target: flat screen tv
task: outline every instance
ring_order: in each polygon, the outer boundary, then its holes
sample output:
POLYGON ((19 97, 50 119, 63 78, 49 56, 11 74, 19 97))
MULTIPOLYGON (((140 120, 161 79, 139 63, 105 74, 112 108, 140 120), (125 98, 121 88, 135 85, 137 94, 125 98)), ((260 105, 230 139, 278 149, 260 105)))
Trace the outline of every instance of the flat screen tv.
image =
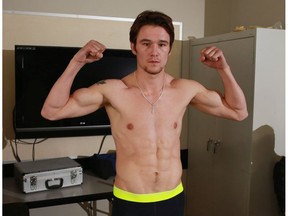
MULTIPOLYGON (((104 107, 91 114, 81 117, 52 121, 43 118, 40 113, 44 102, 52 86, 65 69, 71 59, 80 48, 73 47, 40 46, 26 45, 15 45, 15 107, 13 113, 13 122, 16 139, 27 138, 42 138, 57 137, 78 136, 107 135, 111 134, 110 122, 104 107)), ((72 86, 71 93, 77 89, 83 87, 87 87, 99 81, 107 79, 120 79, 132 72, 136 69, 136 59, 130 50, 116 49, 107 49, 104 53, 104 57, 99 61, 90 64, 86 64, 79 72, 76 77, 72 86)))

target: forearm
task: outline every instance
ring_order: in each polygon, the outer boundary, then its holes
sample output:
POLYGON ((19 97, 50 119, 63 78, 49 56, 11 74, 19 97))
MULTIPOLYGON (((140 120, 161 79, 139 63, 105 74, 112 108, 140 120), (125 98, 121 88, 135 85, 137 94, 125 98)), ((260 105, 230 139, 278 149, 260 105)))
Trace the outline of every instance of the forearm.
POLYGON ((235 112, 238 120, 241 120, 247 117, 247 108, 245 96, 242 90, 235 79, 231 71, 229 66, 226 67, 220 70, 218 70, 218 72, 222 80, 224 88, 224 100, 229 108, 235 112))

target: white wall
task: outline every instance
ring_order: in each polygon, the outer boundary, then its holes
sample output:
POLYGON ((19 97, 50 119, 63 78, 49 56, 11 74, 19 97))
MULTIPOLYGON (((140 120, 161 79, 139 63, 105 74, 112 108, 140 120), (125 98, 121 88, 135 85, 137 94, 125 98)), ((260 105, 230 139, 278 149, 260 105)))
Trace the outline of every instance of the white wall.
POLYGON ((204 34, 204 12, 205 0, 181 0, 183 1, 149 0, 142 1, 124 0, 119 1, 117 0, 104 1, 96 0, 87 0, 83 1, 79 0, 51 0, 47 1, 31 0, 3 0, 3 10, 14 10, 27 11, 57 13, 74 14, 87 15, 108 16, 113 17, 134 18, 141 12, 148 9, 162 11, 171 16, 174 21, 184 22, 183 35, 183 39, 187 39, 187 37, 192 35, 198 37, 202 37, 204 34))

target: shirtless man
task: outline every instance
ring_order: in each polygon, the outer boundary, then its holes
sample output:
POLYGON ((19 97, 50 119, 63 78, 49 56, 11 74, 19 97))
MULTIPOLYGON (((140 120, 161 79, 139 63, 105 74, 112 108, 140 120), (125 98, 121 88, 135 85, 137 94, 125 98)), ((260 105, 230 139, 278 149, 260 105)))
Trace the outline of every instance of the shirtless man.
MULTIPOLYGON (((113 215, 130 216, 146 215, 177 216, 183 215, 184 209, 184 201, 183 188, 181 182, 182 169, 180 157, 180 135, 183 115, 189 105, 201 111, 212 115, 239 121, 247 117, 246 101, 242 91, 235 80, 221 50, 215 47, 208 47, 200 52, 200 61, 212 68, 216 69, 223 82, 225 93, 221 95, 215 91, 209 90, 196 81, 184 79, 175 79, 164 71, 174 40, 174 30, 171 18, 161 12, 145 11, 137 17, 131 28, 130 33, 131 50, 137 56, 137 70, 120 80, 104 80, 87 88, 79 89, 70 96, 70 89, 76 75, 85 64, 100 60, 105 54, 105 46, 94 40, 88 42, 71 60, 66 69, 50 91, 42 110, 42 116, 50 120, 55 120, 85 115, 105 106, 111 123, 112 135, 115 141, 117 158, 114 188, 113 215)), ((96 74, 102 71, 95 71, 96 74)))

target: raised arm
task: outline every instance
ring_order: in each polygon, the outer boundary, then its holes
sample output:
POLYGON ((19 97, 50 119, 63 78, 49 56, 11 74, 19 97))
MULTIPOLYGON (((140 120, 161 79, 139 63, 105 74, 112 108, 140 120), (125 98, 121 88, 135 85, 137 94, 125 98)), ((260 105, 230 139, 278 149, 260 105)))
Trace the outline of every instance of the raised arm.
POLYGON ((70 96, 70 90, 75 77, 82 67, 87 63, 91 63, 99 60, 103 57, 103 53, 105 50, 105 46, 96 41, 91 40, 82 48, 78 51, 70 61, 67 67, 63 73, 55 83, 52 88, 42 108, 41 113, 42 116, 50 120, 56 120, 66 118, 79 116, 84 115, 95 110, 101 106, 103 102, 103 97, 99 91, 95 91, 95 87, 86 88, 80 89, 76 91, 70 96))
POLYGON ((236 81, 224 56, 223 52, 215 46, 206 48, 201 51, 200 61, 206 65, 217 70, 219 75, 222 80, 224 88, 224 95, 219 94, 218 92, 209 90, 200 85, 199 91, 196 95, 191 102, 191 104, 200 110, 207 113, 221 117, 235 120, 240 121, 244 119, 248 116, 245 97, 240 87, 236 81))

